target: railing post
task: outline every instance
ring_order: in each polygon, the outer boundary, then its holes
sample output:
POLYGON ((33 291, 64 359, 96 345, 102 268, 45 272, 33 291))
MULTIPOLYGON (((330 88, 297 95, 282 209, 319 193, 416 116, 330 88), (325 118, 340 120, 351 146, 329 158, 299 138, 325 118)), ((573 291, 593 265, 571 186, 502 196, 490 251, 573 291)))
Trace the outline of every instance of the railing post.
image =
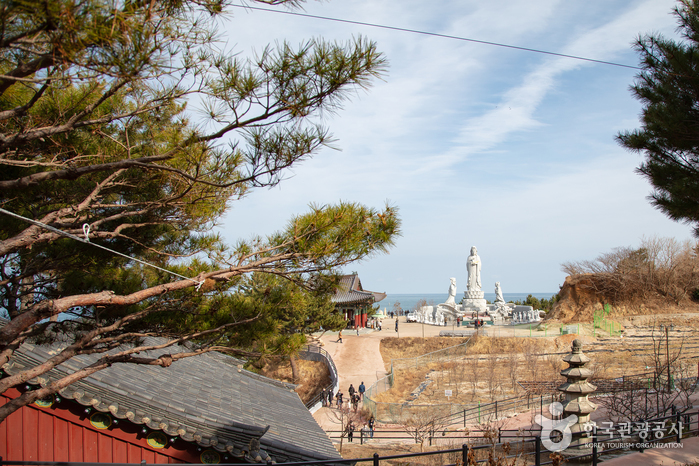
POLYGON ((597 435, 596 426, 593 425, 592 436, 593 447, 592 450, 592 466, 597 466, 598 464, 598 456, 597 439, 597 435))
POLYGON ((498 416, 498 402, 496 399, 495 404, 495 419, 497 422, 498 416))
POLYGON ((535 464, 536 466, 540 466, 541 462, 540 459, 541 447, 540 436, 536 436, 535 439, 535 464))
POLYGON ((373 465, 375 466, 379 466, 379 457, 378 453, 374 453, 373 458, 373 465))
POLYGON ((469 447, 467 444, 463 444, 462 447, 462 463, 464 466, 468 464, 468 459, 469 447))
POLYGON ((464 409, 463 412, 463 422, 465 428, 466 426, 466 409, 464 409))
POLYGON ((677 443, 681 443, 682 437, 682 429, 681 416, 679 410, 678 411, 676 415, 677 435, 676 439, 677 443))

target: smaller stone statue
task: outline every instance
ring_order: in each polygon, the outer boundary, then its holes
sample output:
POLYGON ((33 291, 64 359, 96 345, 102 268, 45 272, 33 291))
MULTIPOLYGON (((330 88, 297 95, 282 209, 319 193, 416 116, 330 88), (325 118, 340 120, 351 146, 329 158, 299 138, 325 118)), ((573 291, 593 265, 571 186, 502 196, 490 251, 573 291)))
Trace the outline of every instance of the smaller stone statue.
POLYGON ((501 282, 496 282, 495 285, 495 295, 496 295, 495 299, 494 304, 501 304, 499 303, 505 304, 505 301, 503 297, 501 288, 500 283, 501 282))
POLYGON ((450 278, 450 284, 448 292, 448 297, 445 303, 443 304, 446 304, 454 306, 456 305, 455 299, 456 293, 456 279, 454 278, 450 278))

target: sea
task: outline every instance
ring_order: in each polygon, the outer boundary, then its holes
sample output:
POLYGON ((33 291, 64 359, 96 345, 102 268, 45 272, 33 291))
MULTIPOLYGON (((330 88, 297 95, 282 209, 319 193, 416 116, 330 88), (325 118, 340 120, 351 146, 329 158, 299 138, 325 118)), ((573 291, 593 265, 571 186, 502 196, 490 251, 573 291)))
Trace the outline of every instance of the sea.
MULTIPOLYGON (((399 302, 399 306, 405 311, 410 311, 414 310, 417 303, 420 299, 425 299, 429 305, 434 305, 444 303, 448 297, 448 293, 425 293, 421 294, 388 294, 385 299, 377 303, 380 307, 380 310, 390 312, 394 310, 394 304, 399 302)), ((545 292, 541 293, 503 293, 503 297, 506 302, 515 301, 523 301, 530 294, 538 299, 549 299, 557 293, 553 292, 548 293, 545 292)), ((495 299, 495 293, 489 293, 485 292, 485 299, 492 303, 495 299)), ((463 295, 457 292, 456 301, 458 303, 463 295)))

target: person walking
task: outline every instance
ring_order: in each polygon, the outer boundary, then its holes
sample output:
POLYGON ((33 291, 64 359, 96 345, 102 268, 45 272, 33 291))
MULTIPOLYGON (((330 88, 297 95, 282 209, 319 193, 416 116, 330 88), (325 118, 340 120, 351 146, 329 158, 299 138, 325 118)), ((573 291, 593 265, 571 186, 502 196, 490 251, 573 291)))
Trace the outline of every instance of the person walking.
POLYGON ((347 427, 347 434, 348 440, 350 443, 354 441, 353 440, 354 426, 351 420, 347 427))
POLYGON ((348 391, 350 398, 353 396, 356 391, 352 384, 350 384, 348 391))
POLYGON ((360 431, 361 437, 361 442, 362 444, 369 439, 369 430, 366 423, 365 423, 361 429, 360 431))
POLYGON ((364 394, 366 390, 364 383, 362 381, 358 388, 358 391, 361 399, 363 400, 364 398, 364 394))
POLYGON ((332 408, 333 394, 333 389, 331 388, 328 392, 327 397, 328 395, 328 401, 327 405, 332 408))
POLYGON ((323 388, 320 397, 321 395, 321 402, 323 407, 327 406, 327 395, 326 390, 327 389, 323 388))
POLYGON ((398 318, 396 318, 395 323, 395 331, 398 332, 398 328, 399 322, 398 318))
POLYGON ((338 334, 338 341, 337 339, 336 343, 343 343, 342 336, 342 330, 340 330, 338 334))
POLYGON ((370 437, 373 438, 374 434, 375 419, 373 415, 369 418, 368 425, 370 433, 370 437))
POLYGON ((382 322, 380 319, 378 322, 378 328, 380 332, 382 329, 382 322))
POLYGON ((338 408, 342 408, 342 407, 343 399, 342 401, 343 395, 342 393, 339 389, 336 395, 337 405, 338 408))

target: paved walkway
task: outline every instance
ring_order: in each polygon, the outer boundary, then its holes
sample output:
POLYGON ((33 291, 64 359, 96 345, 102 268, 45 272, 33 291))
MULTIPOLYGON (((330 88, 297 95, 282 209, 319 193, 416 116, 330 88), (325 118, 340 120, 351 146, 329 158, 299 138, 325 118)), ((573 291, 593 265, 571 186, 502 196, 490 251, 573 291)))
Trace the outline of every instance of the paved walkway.
MULTIPOLYGON (((331 356, 338 370, 339 386, 344 395, 343 399, 348 399, 348 389, 351 383, 356 390, 363 381, 367 389, 378 380, 386 375, 386 370, 379 349, 380 341, 385 338, 414 337, 422 337, 424 332, 425 337, 439 336, 439 331, 452 328, 405 322, 405 317, 399 317, 399 332, 395 332, 395 319, 383 319, 383 330, 361 329, 359 335, 354 331, 347 329, 343 330, 343 344, 337 341, 338 332, 327 332, 321 339, 324 348, 331 356)), ((322 408, 313 414, 316 420, 325 431, 340 430, 340 422, 333 413, 332 409, 322 408)))
POLYGON ((676 448, 645 450, 644 453, 636 452, 627 454, 623 456, 611 459, 605 459, 602 456, 604 466, 622 466, 626 465, 641 466, 655 466, 659 465, 668 466, 691 464, 699 463, 699 438, 694 437, 682 439, 682 448, 676 448))

